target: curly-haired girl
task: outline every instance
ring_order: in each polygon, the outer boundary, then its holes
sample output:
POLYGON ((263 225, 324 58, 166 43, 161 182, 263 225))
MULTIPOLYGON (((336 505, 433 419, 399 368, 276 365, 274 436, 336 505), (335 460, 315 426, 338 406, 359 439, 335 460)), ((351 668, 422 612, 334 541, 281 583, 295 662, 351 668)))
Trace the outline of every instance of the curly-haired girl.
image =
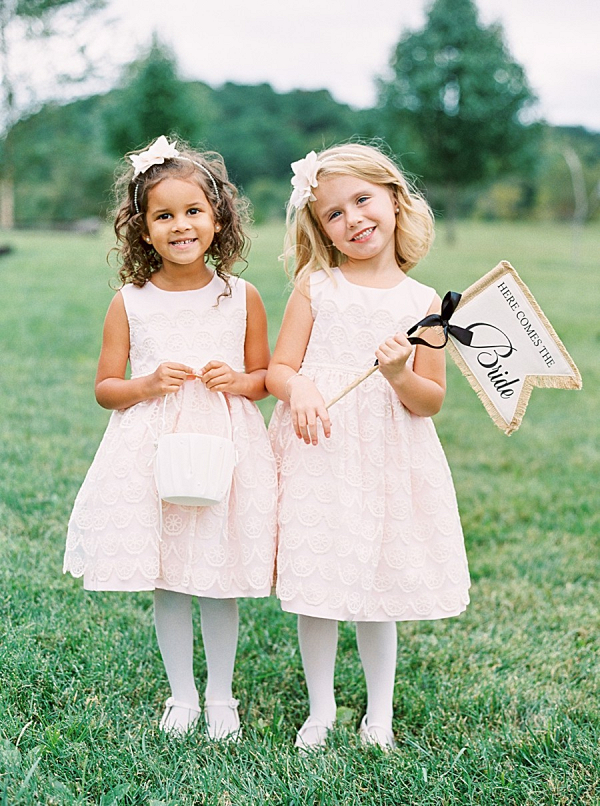
POLYGON ((231 696, 238 627, 237 596, 268 597, 273 573, 276 488, 276 468, 262 417, 253 401, 266 397, 265 378, 269 357, 266 315, 258 290, 231 272, 246 250, 247 203, 237 193, 218 154, 179 149, 162 136, 146 150, 131 155, 128 168, 116 185, 121 195, 115 220, 122 284, 107 312, 95 388, 98 403, 113 412, 107 430, 76 500, 69 524, 64 570, 83 577, 88 590, 154 590, 156 635, 172 691, 159 727, 170 733, 184 733, 196 723, 201 710, 193 672, 192 598, 199 597, 208 674, 204 708, 209 737, 223 739, 239 737, 238 701, 231 696), (238 458, 228 498, 211 506, 182 506, 159 499, 152 469, 157 439, 162 430, 225 435, 229 416, 238 458), (227 417, 218 397, 225 395, 227 417))

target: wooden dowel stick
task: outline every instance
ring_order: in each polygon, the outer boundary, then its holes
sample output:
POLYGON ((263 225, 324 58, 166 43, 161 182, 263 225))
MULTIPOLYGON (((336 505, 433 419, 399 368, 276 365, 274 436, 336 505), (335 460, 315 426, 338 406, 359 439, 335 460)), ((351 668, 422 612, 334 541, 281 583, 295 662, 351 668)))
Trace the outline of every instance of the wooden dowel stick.
POLYGON ((365 380, 379 368, 378 365, 374 365, 356 379, 339 393, 327 404, 326 408, 328 409, 365 380))
MULTIPOLYGON (((377 363, 375 364, 340 392, 327 404, 326 408, 328 409, 365 380, 379 368, 377 363)), ((427 329, 435 330, 438 328, 430 327, 419 327, 414 335, 421 336, 427 329)))

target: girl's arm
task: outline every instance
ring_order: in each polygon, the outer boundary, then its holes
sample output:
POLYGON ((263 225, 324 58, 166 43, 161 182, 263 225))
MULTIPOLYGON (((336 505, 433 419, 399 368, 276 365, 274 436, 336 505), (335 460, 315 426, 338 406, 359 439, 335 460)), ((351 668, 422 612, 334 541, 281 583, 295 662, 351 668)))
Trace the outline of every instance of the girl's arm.
POLYGON ((267 318, 264 305, 258 291, 253 285, 246 283, 246 301, 247 319, 244 352, 245 372, 236 372, 227 363, 220 361, 209 361, 202 370, 201 379, 210 390, 245 396, 251 400, 259 400, 269 395, 264 383, 270 356, 267 332, 267 318))
MULTIPOLYGON (((383 342, 376 352, 380 370, 395 391, 403 405, 413 414, 425 417, 433 415, 440 411, 445 395, 446 388, 445 369, 445 350, 435 349, 420 345, 414 348, 403 333, 399 333, 383 342), (412 369, 406 363, 415 348, 415 356, 412 369)), ((441 309, 441 301, 437 294, 427 314, 439 313, 441 309)))
POLYGON ((292 293, 288 302, 277 342, 267 375, 267 388, 273 395, 290 404, 292 420, 296 435, 308 444, 318 444, 317 419, 321 420, 325 436, 329 438, 331 425, 325 403, 314 382, 305 376, 297 374, 304 357, 312 329, 313 321, 310 299, 296 288, 292 293))
POLYGON ((132 379, 125 379, 125 375, 129 353, 129 327, 122 295, 119 291, 112 300, 105 319, 102 346, 98 366, 95 385, 96 399, 101 406, 108 409, 124 409, 143 401, 177 391, 189 375, 193 373, 192 368, 176 362, 167 362, 162 364, 150 375, 132 379))

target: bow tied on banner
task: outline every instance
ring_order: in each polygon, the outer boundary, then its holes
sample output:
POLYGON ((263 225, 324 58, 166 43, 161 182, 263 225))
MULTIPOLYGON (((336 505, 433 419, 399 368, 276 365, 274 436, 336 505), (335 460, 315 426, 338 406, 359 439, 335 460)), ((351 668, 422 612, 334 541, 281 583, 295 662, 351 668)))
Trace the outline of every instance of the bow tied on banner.
MULTIPOLYGON (((508 435, 517 430, 522 421, 533 387, 572 389, 582 389, 581 376, 575 364, 530 291, 509 262, 503 261, 461 294, 449 291, 443 299, 440 314, 430 314, 410 328, 407 334, 410 343, 441 349, 447 345, 451 356, 479 397, 494 422, 508 435)), ((354 388, 378 368, 374 365, 328 403, 328 408, 354 388)))
POLYGON ((419 344, 439 349, 445 347, 450 334, 463 344, 470 345, 472 338, 471 330, 459 327, 454 324, 450 324, 450 319, 454 313, 461 299, 461 294, 449 290, 443 299, 440 314, 431 314, 427 316, 408 330, 407 335, 412 344, 419 344), (419 329, 432 328, 434 334, 437 333, 437 339, 428 340, 412 334, 419 329))

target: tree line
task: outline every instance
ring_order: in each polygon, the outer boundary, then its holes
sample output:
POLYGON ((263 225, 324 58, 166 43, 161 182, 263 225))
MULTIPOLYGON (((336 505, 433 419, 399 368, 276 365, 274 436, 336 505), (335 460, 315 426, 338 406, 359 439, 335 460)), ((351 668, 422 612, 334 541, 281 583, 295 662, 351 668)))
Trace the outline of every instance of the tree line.
POLYGON ((194 145, 222 152, 233 179, 253 201, 257 221, 282 215, 289 193, 290 163, 308 152, 352 139, 382 139, 425 192, 435 210, 451 218, 458 215, 492 219, 599 217, 600 135, 581 128, 551 127, 527 118, 536 101, 521 67, 510 58, 500 27, 480 25, 474 0, 434 0, 422 30, 405 32, 391 57, 389 77, 379 82, 378 104, 372 109, 357 110, 335 101, 327 90, 278 93, 268 84, 248 86, 227 83, 219 87, 179 79, 176 57, 156 39, 126 71, 119 85, 107 93, 64 104, 51 103, 12 124, 3 141, 4 153, 9 153, 14 184, 14 208, 16 224, 29 227, 105 216, 110 206, 110 192, 116 160, 160 134, 176 134, 194 145))

